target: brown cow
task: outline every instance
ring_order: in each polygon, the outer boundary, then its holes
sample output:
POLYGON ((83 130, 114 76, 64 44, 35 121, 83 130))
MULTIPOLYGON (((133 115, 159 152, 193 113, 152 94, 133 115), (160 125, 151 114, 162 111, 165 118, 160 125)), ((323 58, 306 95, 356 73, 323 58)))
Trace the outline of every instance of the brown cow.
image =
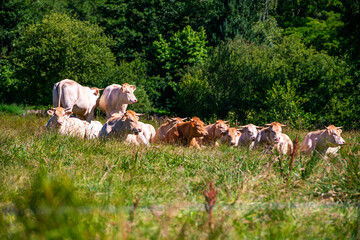
POLYGON ((136 116, 140 115, 131 110, 127 110, 125 114, 116 113, 112 114, 111 118, 105 123, 100 132, 99 137, 100 139, 111 138, 117 138, 121 141, 125 141, 126 137, 127 139, 128 134, 135 134, 135 135, 139 134, 142 130, 141 126, 138 122, 138 117, 136 116))
POLYGON ((98 99, 100 95, 100 91, 104 89, 85 87, 72 80, 64 79, 54 85, 53 90, 53 103, 54 107, 64 107, 65 109, 69 109, 79 118, 85 120, 89 122, 94 118, 94 111, 98 104, 98 99))
POLYGON ((216 123, 205 126, 205 130, 206 130, 208 134, 205 136, 201 138, 195 139, 199 142, 204 145, 215 145, 217 144, 216 141, 226 134, 229 127, 228 123, 227 125, 223 120, 217 120, 216 123))
POLYGON ((198 137, 206 136, 208 134, 204 127, 204 123, 197 117, 193 117, 191 120, 183 123, 178 123, 165 134, 165 140, 166 142, 171 144, 188 145, 192 147, 200 148, 195 139, 193 138, 198 137))
POLYGON ((321 155, 325 156, 329 154, 335 154, 340 147, 338 146, 345 144, 345 140, 341 136, 341 131, 342 133, 341 127, 336 127, 333 125, 329 125, 326 129, 315 131, 308 133, 301 144, 300 148, 300 152, 306 155, 310 155, 315 150, 321 154, 321 155))
POLYGON ((224 144, 233 146, 237 146, 238 140, 240 136, 241 133, 235 128, 228 128, 223 134, 223 135, 220 139, 221 144, 224 144))
POLYGON ((105 88, 103 93, 100 99, 100 101, 99 105, 101 109, 106 115, 109 119, 113 113, 125 113, 125 112, 127 108, 128 104, 133 104, 137 103, 137 98, 135 97, 134 92, 136 90, 136 86, 127 84, 127 83, 122 84, 124 85, 113 84, 105 88))
POLYGON ((165 134, 173 127, 178 123, 183 123, 186 118, 181 118, 177 117, 175 118, 167 119, 167 122, 161 125, 156 132, 155 136, 152 140, 153 143, 156 143, 160 141, 165 141, 165 134))

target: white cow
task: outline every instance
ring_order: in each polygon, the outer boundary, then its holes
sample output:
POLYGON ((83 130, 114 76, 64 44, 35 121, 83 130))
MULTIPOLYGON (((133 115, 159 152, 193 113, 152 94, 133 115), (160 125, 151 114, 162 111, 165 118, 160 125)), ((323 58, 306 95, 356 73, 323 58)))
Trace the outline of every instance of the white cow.
POLYGON ((105 88, 103 93, 100 99, 100 101, 99 105, 101 109, 106 115, 109 119, 113 113, 125 113, 127 108, 128 104, 133 104, 137 103, 137 100, 133 92, 137 89, 134 85, 130 85, 126 83, 122 84, 124 85, 113 84, 105 88))
POLYGON ((293 153, 294 148, 292 140, 289 137, 289 136, 283 133, 282 133, 278 144, 277 145, 277 149, 280 154, 285 154, 289 155, 293 153))
POLYGON ((62 107, 66 109, 70 109, 78 118, 85 120, 89 122, 94 118, 94 111, 98 103, 98 99, 100 95, 100 91, 103 89, 85 87, 72 80, 64 79, 54 85, 53 90, 53 103, 54 107, 62 107))
POLYGON ((141 126, 138 121, 137 115, 139 115, 134 112, 135 111, 129 110, 125 112, 127 113, 122 114, 118 113, 113 113, 110 119, 105 123, 100 132, 99 137, 101 139, 116 138, 121 141, 125 141, 128 135, 131 134, 135 134, 135 135, 139 134, 142 130, 141 126))
POLYGON ((128 136, 126 140, 125 139, 125 143, 128 143, 138 145, 143 144, 149 146, 150 144, 150 143, 155 136, 156 132, 154 127, 150 124, 146 124, 141 122, 138 123, 142 126, 142 130, 138 135, 130 134, 128 136))
POLYGON ((307 134, 300 146, 300 151, 302 154, 309 155, 315 150, 325 157, 328 154, 335 154, 339 149, 341 145, 345 144, 345 140, 341 136, 341 131, 342 133, 341 127, 335 127, 334 125, 330 125, 323 130, 314 131, 307 134))
POLYGON ((258 133, 258 129, 261 129, 261 127, 256 126, 252 124, 246 124, 248 125, 240 126, 239 130, 241 134, 236 145, 239 146, 249 146, 249 149, 252 150, 258 133))
POLYGON ((72 111, 68 110, 65 109, 61 107, 57 107, 47 111, 48 114, 52 116, 45 126, 47 130, 53 130, 51 129, 57 130, 59 134, 66 135, 72 135, 77 136, 81 138, 84 138, 86 133, 86 122, 83 121, 77 118, 72 118, 68 117, 72 114, 72 111))
POLYGON ((99 121, 91 121, 90 123, 86 122, 85 121, 86 127, 86 132, 85 137, 88 139, 97 139, 99 136, 101 130, 103 126, 99 121))

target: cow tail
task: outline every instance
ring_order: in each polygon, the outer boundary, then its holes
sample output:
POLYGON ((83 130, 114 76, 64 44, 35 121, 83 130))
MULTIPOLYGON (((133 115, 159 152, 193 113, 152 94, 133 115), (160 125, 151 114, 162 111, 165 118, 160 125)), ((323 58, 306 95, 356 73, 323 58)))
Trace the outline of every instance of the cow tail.
POLYGON ((62 87, 64 83, 64 80, 60 81, 60 82, 57 87, 58 91, 58 107, 61 107, 60 103, 61 105, 61 93, 62 87))

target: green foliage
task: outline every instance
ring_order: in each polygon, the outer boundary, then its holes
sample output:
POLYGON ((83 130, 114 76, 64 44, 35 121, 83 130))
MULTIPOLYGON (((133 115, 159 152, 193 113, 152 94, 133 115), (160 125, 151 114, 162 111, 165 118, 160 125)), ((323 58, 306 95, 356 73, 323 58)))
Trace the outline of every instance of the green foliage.
POLYGON ((194 31, 190 26, 186 26, 183 30, 176 33, 168 40, 165 40, 160 34, 159 41, 154 41, 153 46, 152 53, 155 59, 150 64, 149 68, 155 70, 152 72, 159 74, 161 78, 165 78, 166 85, 161 92, 161 99, 159 99, 163 105, 166 105, 167 109, 175 110, 180 108, 175 103, 174 95, 178 88, 178 73, 188 66, 192 66, 195 64, 201 64, 206 60, 210 49, 207 45, 206 35, 204 29, 199 32, 194 31))
POLYGON ((14 104, 9 105, 5 104, 0 104, 0 113, 5 113, 21 115, 22 114, 25 112, 24 107, 20 105, 14 104))
POLYGON ((13 56, 17 64, 17 68, 16 75, 19 80, 19 85, 23 95, 24 99, 27 103, 44 104, 51 102, 51 90, 54 83, 66 78, 72 79, 84 85, 99 86, 103 75, 114 66, 115 59, 110 50, 111 40, 103 34, 102 29, 96 25, 94 25, 74 19, 64 14, 59 14, 55 13, 44 17, 43 22, 30 25, 22 32, 20 38, 15 42, 16 50, 13 56))
POLYGON ((92 238, 96 236, 101 236, 102 232, 93 232, 87 226, 88 222, 92 216, 80 215, 79 213, 84 205, 85 201, 79 196, 72 181, 65 176, 50 176, 44 171, 39 171, 34 177, 30 188, 25 190, 20 198, 16 202, 16 207, 18 220, 23 226, 23 232, 19 234, 18 238, 38 238, 42 236, 47 239, 66 238, 86 239, 88 237, 92 238))
POLYGON ((194 31, 190 26, 186 26, 183 30, 176 33, 167 41, 160 35, 159 37, 159 41, 155 41, 153 44, 155 58, 156 62, 156 66, 161 68, 174 77, 175 72, 180 70, 187 66, 191 66, 197 63, 203 63, 206 59, 208 55, 209 49, 206 45, 207 45, 206 36, 204 29, 199 32, 194 31))
POLYGON ((274 121, 287 121, 297 126, 317 123, 321 126, 334 122, 343 123, 350 127, 353 123, 346 120, 351 118, 346 111, 349 102, 356 103, 355 96, 348 95, 352 86, 352 80, 349 74, 349 69, 345 62, 312 49, 307 48, 295 37, 285 37, 282 41, 277 43, 272 47, 248 43, 243 40, 231 41, 215 49, 207 62, 203 66, 199 66, 193 70, 201 69, 201 75, 191 74, 185 75, 179 94, 179 103, 184 106, 187 101, 193 101, 197 103, 191 111, 200 116, 208 118, 215 114, 221 118, 227 116, 228 112, 234 112, 241 123, 252 122, 259 124, 274 121), (206 89, 193 90, 192 82, 202 86, 206 86, 206 89), (196 102, 195 98, 208 100, 196 102))
POLYGON ((13 93, 17 91, 17 82, 15 78, 14 77, 14 71, 13 67, 10 62, 6 59, 1 59, 0 57, 0 96, 1 102, 7 101, 8 102, 13 102, 17 100, 16 97, 13 93))

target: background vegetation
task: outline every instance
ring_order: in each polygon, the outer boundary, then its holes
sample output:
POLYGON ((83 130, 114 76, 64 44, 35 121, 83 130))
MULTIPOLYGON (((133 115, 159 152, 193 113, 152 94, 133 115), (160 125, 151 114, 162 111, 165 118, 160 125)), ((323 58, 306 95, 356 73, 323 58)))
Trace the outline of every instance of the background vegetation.
POLYGON ((147 1, 141 0, 69 0, 53 1, 47 0, 35 1, 8 0, 0 2, 0 42, 1 46, 0 69, 0 103, 50 106, 52 84, 66 78, 73 79, 84 85, 102 87, 115 83, 129 82, 138 86, 137 94, 140 102, 134 109, 144 112, 163 112, 186 116, 196 115, 202 118, 232 118, 245 123, 261 124, 275 120, 289 123, 295 126, 323 126, 331 123, 353 129, 360 127, 359 97, 360 85, 360 57, 359 2, 347 0, 318 0, 314 1, 282 0, 243 1, 233 0, 216 1, 212 0, 147 1))

